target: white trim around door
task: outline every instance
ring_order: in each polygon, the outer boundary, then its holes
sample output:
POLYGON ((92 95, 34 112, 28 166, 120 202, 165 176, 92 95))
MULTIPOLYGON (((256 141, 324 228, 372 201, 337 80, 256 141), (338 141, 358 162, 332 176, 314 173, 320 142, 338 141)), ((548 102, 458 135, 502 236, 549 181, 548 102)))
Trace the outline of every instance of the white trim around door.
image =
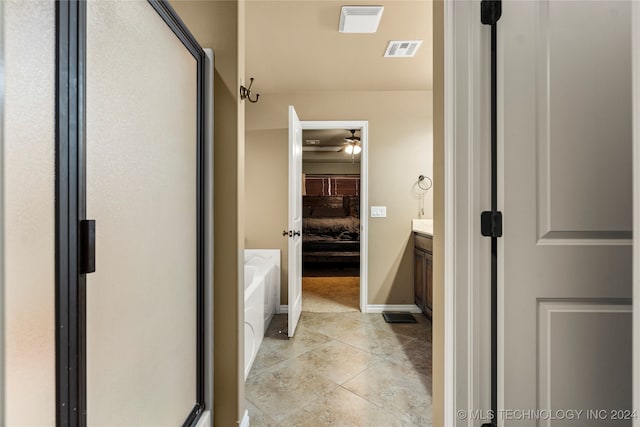
MULTIPOLYGON (((633 146, 633 230, 640 230, 640 54, 638 50, 640 46, 640 4, 632 1, 632 78, 633 146)), ((635 414, 640 410, 640 310, 635 310, 640 298, 640 239, 633 238, 633 304, 634 308, 632 316, 633 320, 632 394, 633 398, 632 407, 635 414)), ((633 427, 640 427, 640 420, 637 416, 633 418, 633 427)))
POLYGON ((301 121, 302 129, 307 130, 338 129, 360 129, 361 133, 361 145, 362 149, 360 161, 361 176, 360 179, 360 257, 360 309, 362 313, 367 313, 368 291, 368 121, 301 121))
POLYGON ((444 205, 445 222, 444 227, 444 272, 443 276, 444 298, 444 420, 445 426, 453 426, 455 422, 454 418, 456 389, 455 385, 455 317, 454 313, 455 281, 455 266, 453 261, 455 254, 454 212, 455 200, 454 135, 453 109, 455 96, 452 74, 455 64, 453 45, 455 39, 454 34, 454 2, 444 2, 444 9, 444 124, 444 205))
POLYGON ((488 264, 491 248, 486 239, 481 236, 479 216, 487 202, 480 194, 488 194, 487 172, 477 166, 489 150, 489 132, 487 115, 489 82, 488 65, 489 27, 482 25, 476 2, 448 1, 444 3, 444 179, 444 364, 444 426, 477 426, 480 422, 472 417, 460 416, 475 411, 487 412, 490 408, 490 371, 491 353, 488 345, 490 338, 490 286, 488 264))

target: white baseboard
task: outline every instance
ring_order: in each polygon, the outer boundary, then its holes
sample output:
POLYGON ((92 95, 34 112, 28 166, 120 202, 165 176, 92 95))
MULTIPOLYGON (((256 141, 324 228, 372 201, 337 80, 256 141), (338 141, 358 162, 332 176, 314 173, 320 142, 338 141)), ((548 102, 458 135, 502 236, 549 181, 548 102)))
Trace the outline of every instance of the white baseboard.
MULTIPOLYGON (((385 312, 385 311, 398 312, 421 313, 421 309, 414 304, 370 304, 366 306, 366 313, 373 313, 373 314, 385 312)), ((283 314, 288 313, 288 305, 280 305, 278 309, 278 313, 283 314)))
POLYGON ((397 305, 389 304, 370 304, 366 306, 367 313, 380 313, 388 311, 391 312, 402 312, 417 313, 421 313, 420 309, 417 305, 413 304, 395 304, 397 305))
POLYGON ((206 410, 201 416, 196 425, 196 427, 211 427, 212 425, 211 414, 209 410, 206 410))
POLYGON ((248 410, 245 410, 243 418, 240 424, 240 427, 248 427, 250 426, 250 422, 249 417, 248 410))

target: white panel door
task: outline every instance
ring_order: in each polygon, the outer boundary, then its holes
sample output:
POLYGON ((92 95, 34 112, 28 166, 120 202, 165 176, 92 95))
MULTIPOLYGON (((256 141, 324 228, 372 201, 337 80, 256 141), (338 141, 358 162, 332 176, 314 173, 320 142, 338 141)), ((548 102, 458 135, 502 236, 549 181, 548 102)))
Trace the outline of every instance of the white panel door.
POLYGON ((498 23, 499 139, 501 158, 501 208, 504 213, 504 236, 500 241, 500 332, 501 338, 499 406, 504 409, 585 410, 577 419, 521 419, 498 414, 499 426, 604 426, 631 425, 631 420, 614 421, 612 411, 631 409, 631 169, 631 82, 630 3, 609 1, 546 1, 503 2, 503 15, 498 23), (587 410, 605 410, 595 416, 587 410))
POLYGON ((302 239, 301 235, 302 225, 302 126, 293 106, 289 106, 289 149, 288 220, 289 239, 288 246, 288 336, 293 338, 302 310, 302 239))

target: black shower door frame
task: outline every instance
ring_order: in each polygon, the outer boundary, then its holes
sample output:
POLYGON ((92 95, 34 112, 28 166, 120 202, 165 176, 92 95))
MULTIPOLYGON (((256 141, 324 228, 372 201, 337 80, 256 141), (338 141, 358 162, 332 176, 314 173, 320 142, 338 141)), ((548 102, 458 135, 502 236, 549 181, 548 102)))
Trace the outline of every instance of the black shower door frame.
MULTIPOLYGON (((86 31, 86 0, 58 0, 56 4, 56 173, 55 181, 56 205, 56 251, 56 425, 61 426, 83 426, 87 425, 86 382, 86 274, 83 270, 85 263, 81 261, 88 256, 86 237, 81 231, 86 215, 86 141, 85 137, 86 31)), ((190 413, 185 415, 184 426, 194 426, 205 409, 205 302, 204 298, 205 282, 205 179, 204 98, 205 52, 166 0, 147 0, 197 62, 197 219, 197 282, 196 332, 197 336, 196 367, 196 400, 190 413)), ((141 50, 140 55, 149 54, 141 50)))

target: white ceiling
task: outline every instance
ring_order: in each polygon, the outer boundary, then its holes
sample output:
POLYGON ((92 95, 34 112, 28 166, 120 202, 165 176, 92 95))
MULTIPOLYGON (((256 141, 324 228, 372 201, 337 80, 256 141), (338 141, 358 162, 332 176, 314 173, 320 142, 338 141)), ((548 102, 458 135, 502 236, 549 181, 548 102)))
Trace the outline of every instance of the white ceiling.
POLYGON ((365 91, 432 90, 432 4, 430 0, 350 1, 346 3, 330 0, 293 0, 287 1, 251 0, 246 2, 246 78, 255 77, 253 89, 257 93, 286 93, 316 91, 365 91), (373 5, 384 5, 384 10, 377 34, 348 34, 338 32, 341 5, 373 5), (389 40, 425 40, 414 58, 383 58, 389 40))
MULTIPOLYGON (((336 129, 326 129, 322 130, 303 130, 302 141, 304 147, 339 147, 341 148, 345 146, 345 138, 350 137, 352 133, 348 130, 336 129), (306 144, 306 140, 318 140, 321 142, 317 145, 306 144)), ((303 151, 303 161, 308 162, 329 162, 333 163, 348 162, 352 162, 352 156, 343 151, 334 152, 318 151, 303 151)), ((355 157, 355 162, 359 164, 360 156, 358 153, 355 157)), ((358 129, 355 134, 356 138, 360 136, 360 132, 358 129)))
MULTIPOLYGON (((344 146, 346 138, 351 136, 350 130, 344 129, 323 129, 319 130, 303 130, 303 146, 309 146, 304 142, 307 140, 320 140, 320 146, 344 146)), ((355 136, 360 138, 360 130, 356 128, 355 136)))

